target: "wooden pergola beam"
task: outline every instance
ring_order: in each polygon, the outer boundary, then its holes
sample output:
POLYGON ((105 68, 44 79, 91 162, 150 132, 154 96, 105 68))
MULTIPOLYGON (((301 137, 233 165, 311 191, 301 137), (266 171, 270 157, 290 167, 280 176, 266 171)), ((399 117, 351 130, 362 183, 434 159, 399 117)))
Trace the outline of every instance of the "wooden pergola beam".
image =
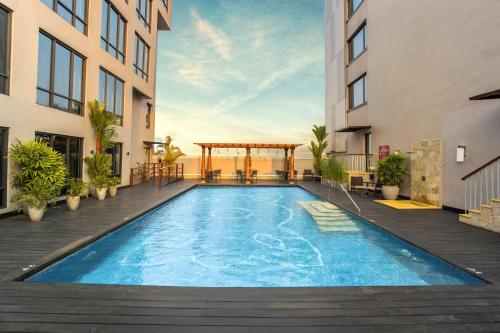
POLYGON ((212 148, 249 148, 272 149, 288 149, 297 148, 303 144, 282 144, 260 143, 193 143, 201 147, 212 148))

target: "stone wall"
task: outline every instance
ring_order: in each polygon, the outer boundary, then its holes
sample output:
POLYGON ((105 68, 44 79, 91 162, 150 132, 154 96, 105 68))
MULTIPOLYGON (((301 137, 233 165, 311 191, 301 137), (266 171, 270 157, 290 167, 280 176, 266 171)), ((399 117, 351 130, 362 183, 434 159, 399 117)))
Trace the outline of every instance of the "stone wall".
POLYGON ((411 199, 417 201, 441 207, 442 203, 442 183, 443 179, 442 174, 443 167, 442 148, 442 142, 439 138, 432 140, 427 140, 413 141, 411 146, 414 151, 411 155, 411 181, 411 199))

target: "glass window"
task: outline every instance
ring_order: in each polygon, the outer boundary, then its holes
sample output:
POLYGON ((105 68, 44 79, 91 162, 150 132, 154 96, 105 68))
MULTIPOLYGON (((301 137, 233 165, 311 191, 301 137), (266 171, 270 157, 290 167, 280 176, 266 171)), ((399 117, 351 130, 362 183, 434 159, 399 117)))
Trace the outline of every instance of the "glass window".
POLYGON ((352 16, 359 7, 363 1, 364 0, 349 0, 349 16, 352 16))
POLYGON ((58 152, 62 154, 63 158, 68 169, 68 174, 70 178, 81 178, 82 174, 82 145, 83 139, 81 138, 62 135, 45 133, 36 132, 35 135, 37 138, 44 139, 48 145, 58 152))
POLYGON ((123 115, 123 106, 124 86, 124 82, 120 79, 107 71, 101 68, 99 78, 100 78, 99 87, 99 102, 101 103, 106 102, 106 110, 115 114, 119 119, 121 124, 123 115))
POLYGON ((149 58, 150 48, 140 36, 137 33, 135 36, 135 42, 134 65, 134 69, 135 73, 145 80, 148 81, 148 74, 149 58))
POLYGON ((7 203, 7 168, 8 146, 8 129, 0 126, 0 208, 5 208, 7 203))
POLYGON ((124 63, 125 59, 125 49, 126 27, 126 21, 121 15, 111 4, 108 0, 103 0, 101 26, 101 46, 114 57, 118 59, 120 62, 124 63))
POLYGON ((148 103, 147 105, 146 122, 146 128, 149 129, 151 128, 151 121, 152 109, 152 105, 148 103))
POLYGON ((361 29, 359 29, 359 30, 349 42, 349 60, 351 61, 355 59, 359 56, 365 51, 366 47, 366 25, 363 25, 361 29))
POLYGON ((145 26, 150 30, 151 12, 151 0, 136 0, 136 10, 138 18, 142 21, 145 26))
POLYGON ((355 108, 367 102, 366 93, 366 75, 364 75, 364 76, 358 79, 349 86, 349 107, 350 109, 355 108))
POLYGON ((168 12, 168 0, 162 0, 162 2, 168 12))
POLYGON ((73 50, 63 45, 58 41, 41 32, 39 34, 38 57, 37 84, 37 103, 77 114, 83 114, 83 91, 84 69, 84 59, 73 50))
POLYGON ((42 0, 42 2, 48 6, 53 10, 60 16, 69 23, 73 25, 76 29, 85 34, 87 33, 87 0, 42 0))
POLYGON ((10 14, 7 10, 0 6, 0 93, 4 94, 8 94, 9 78, 9 57, 10 49, 9 51, 10 35, 10 25, 9 21, 10 17, 10 14))
POLYGON ((122 161, 122 143, 115 143, 115 145, 106 149, 106 153, 110 155, 111 155, 112 161, 112 167, 111 165, 112 175, 110 176, 114 176, 121 177, 122 161))

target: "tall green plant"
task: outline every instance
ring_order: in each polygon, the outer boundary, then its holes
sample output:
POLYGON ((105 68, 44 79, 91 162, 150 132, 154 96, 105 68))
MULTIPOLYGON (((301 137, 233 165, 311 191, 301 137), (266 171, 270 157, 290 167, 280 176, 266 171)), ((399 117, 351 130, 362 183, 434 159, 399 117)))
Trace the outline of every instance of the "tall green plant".
POLYGON ((91 124, 94 129, 96 137, 96 153, 100 153, 104 152, 106 148, 112 147, 117 136, 116 130, 116 126, 118 122, 116 117, 113 113, 106 111, 106 103, 100 103, 96 100, 89 102, 90 112, 89 117, 91 124))
POLYGON ((9 155, 11 160, 17 168, 14 174, 13 185, 19 190, 11 198, 12 201, 27 203, 36 207, 41 208, 45 207, 48 201, 60 195, 63 188, 66 184, 66 180, 67 168, 64 162, 62 155, 47 145, 45 141, 41 139, 35 139, 24 143, 19 140, 9 148, 9 155))
POLYGON ((312 131, 316 139, 316 142, 312 141, 310 143, 309 149, 313 156, 314 160, 313 167, 317 175, 321 175, 322 170, 321 169, 321 163, 325 149, 326 149, 328 144, 326 140, 328 134, 325 126, 318 126, 314 125, 312 131))
POLYGON ((103 185, 103 179, 107 179, 111 175, 112 171, 111 169, 112 163, 112 159, 110 155, 102 153, 96 153, 95 155, 91 156, 85 158, 85 161, 88 167, 88 172, 91 183, 98 188, 102 188, 107 186, 99 187, 103 185))
POLYGON ((161 158, 167 165, 171 165, 174 164, 177 159, 182 156, 186 155, 181 151, 179 147, 172 145, 173 138, 170 136, 166 136, 165 141, 166 142, 159 146, 160 154, 161 158))
POLYGON ((386 158, 379 161, 376 169, 376 173, 379 180, 383 185, 394 186, 399 186, 403 183, 404 179, 408 172, 406 168, 402 165, 406 160, 405 156, 399 153, 393 153, 386 158))
POLYGON ((329 180, 331 180, 340 183, 345 183, 347 180, 347 169, 343 162, 339 159, 332 155, 330 158, 323 159, 320 164, 321 172, 322 176, 329 180))

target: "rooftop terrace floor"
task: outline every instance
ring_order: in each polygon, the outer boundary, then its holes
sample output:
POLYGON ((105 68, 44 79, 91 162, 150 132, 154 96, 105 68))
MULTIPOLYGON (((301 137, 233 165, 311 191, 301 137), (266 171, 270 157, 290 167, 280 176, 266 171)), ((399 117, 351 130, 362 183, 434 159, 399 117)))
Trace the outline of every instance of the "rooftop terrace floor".
MULTIPOLYGON (((29 223, 23 215, 0 219, 0 331, 101 332, 321 332, 500 332, 500 235, 459 223, 456 214, 446 211, 400 211, 374 203, 372 199, 355 196, 364 217, 383 228, 463 268, 471 267, 483 273, 483 277, 493 283, 484 286, 374 287, 318 288, 197 288, 97 285, 73 285, 17 282, 12 280, 23 273, 23 268, 44 263, 86 243, 196 185, 194 180, 183 180, 158 189, 153 183, 146 183, 121 190, 116 198, 99 201, 92 199, 82 201, 80 210, 69 213, 63 205, 50 209, 41 223, 29 223)), ((314 182, 299 182, 299 185, 323 197, 328 195, 327 189, 314 182)), ((278 185, 274 182, 259 181, 257 185, 278 185)), ((235 185, 235 182, 221 182, 227 185, 235 185)))

